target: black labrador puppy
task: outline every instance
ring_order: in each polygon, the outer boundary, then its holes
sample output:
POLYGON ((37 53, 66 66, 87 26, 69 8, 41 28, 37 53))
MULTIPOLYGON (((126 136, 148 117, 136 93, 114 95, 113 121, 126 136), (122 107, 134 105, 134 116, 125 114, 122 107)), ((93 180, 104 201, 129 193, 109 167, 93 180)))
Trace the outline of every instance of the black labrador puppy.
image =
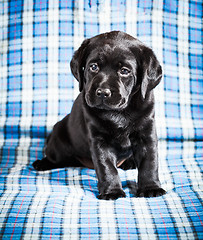
POLYGON ((120 197, 125 197, 125 193, 122 189, 117 167, 124 169, 131 169, 138 168, 138 184, 137 197, 154 197, 163 195, 166 191, 161 188, 158 175, 157 137, 154 116, 154 99, 153 88, 160 82, 162 75, 162 69, 152 50, 138 40, 127 34, 119 31, 114 31, 93 37, 84 41, 80 47, 75 53, 71 62, 71 71, 75 77, 79 82, 80 93, 74 103, 71 113, 55 125, 52 132, 48 138, 44 158, 33 163, 34 168, 39 171, 62 167, 83 167, 94 168, 98 179, 99 199, 116 199, 120 197))

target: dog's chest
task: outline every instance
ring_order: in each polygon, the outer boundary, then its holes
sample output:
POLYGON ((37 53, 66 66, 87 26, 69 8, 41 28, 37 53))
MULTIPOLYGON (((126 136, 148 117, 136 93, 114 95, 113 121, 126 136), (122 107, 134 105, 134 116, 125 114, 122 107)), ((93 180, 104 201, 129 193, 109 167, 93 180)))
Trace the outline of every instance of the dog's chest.
POLYGON ((111 126, 116 129, 124 129, 128 127, 130 123, 129 117, 128 119, 124 114, 116 113, 111 113, 113 114, 107 113, 109 114, 104 115, 104 118, 107 122, 111 126))
POLYGON ((130 140, 127 136, 126 138, 124 135, 122 136, 119 137, 121 138, 115 139, 112 141, 112 145, 117 157, 118 161, 129 158, 132 154, 132 149, 130 140))
POLYGON ((108 133, 109 137, 114 145, 120 146, 120 148, 123 148, 130 147, 131 143, 130 144, 129 134, 130 136, 131 126, 130 119, 128 118, 123 114, 114 114, 116 113, 111 114, 107 113, 109 114, 106 116, 105 115, 105 120, 106 120, 104 125, 108 133))

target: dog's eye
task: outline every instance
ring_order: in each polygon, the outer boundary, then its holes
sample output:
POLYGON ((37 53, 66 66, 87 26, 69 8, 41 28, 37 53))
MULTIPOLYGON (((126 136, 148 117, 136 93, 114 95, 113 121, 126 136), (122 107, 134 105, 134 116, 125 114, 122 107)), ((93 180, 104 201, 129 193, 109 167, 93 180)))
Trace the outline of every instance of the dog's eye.
POLYGON ((130 70, 124 67, 123 66, 120 70, 120 74, 124 75, 128 75, 130 72, 130 70))
POLYGON ((98 65, 95 63, 90 65, 90 70, 93 72, 97 72, 99 69, 98 65))

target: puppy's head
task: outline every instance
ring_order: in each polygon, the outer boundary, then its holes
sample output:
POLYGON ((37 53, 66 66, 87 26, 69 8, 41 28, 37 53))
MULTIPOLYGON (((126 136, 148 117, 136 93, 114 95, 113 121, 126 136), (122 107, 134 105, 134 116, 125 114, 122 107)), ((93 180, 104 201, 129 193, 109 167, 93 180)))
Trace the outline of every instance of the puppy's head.
POLYGON ((140 95, 143 101, 148 93, 160 82, 162 74, 162 69, 153 52, 153 51, 138 40, 123 32, 114 31, 108 33, 102 34, 84 41, 80 47, 75 53, 71 62, 71 69, 74 76, 79 82, 79 87, 80 91, 85 91, 85 100, 90 107, 94 107, 102 109, 123 109, 127 107, 131 98, 136 92, 140 91, 140 95))

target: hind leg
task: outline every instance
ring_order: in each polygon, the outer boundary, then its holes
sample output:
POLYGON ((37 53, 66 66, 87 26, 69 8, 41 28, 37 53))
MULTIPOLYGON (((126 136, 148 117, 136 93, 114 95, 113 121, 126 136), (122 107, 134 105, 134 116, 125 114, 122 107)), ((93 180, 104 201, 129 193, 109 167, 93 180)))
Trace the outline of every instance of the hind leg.
POLYGON ((43 171, 52 169, 57 168, 56 165, 57 164, 54 164, 47 159, 47 157, 45 157, 41 160, 37 160, 32 164, 35 170, 39 171, 43 171))
POLYGON ((66 160, 68 161, 64 161, 59 163, 53 163, 46 157, 45 157, 41 160, 37 160, 32 164, 35 170, 40 171, 44 171, 58 168, 71 167, 85 167, 78 160, 73 157, 67 158, 66 160))
POLYGON ((37 160, 33 163, 33 167, 37 170, 39 171, 43 171, 57 168, 70 167, 82 167, 83 165, 79 162, 75 156, 71 142, 69 138, 67 126, 69 116, 67 115, 66 117, 54 125, 52 133, 48 136, 45 149, 45 157, 41 160, 37 160))

